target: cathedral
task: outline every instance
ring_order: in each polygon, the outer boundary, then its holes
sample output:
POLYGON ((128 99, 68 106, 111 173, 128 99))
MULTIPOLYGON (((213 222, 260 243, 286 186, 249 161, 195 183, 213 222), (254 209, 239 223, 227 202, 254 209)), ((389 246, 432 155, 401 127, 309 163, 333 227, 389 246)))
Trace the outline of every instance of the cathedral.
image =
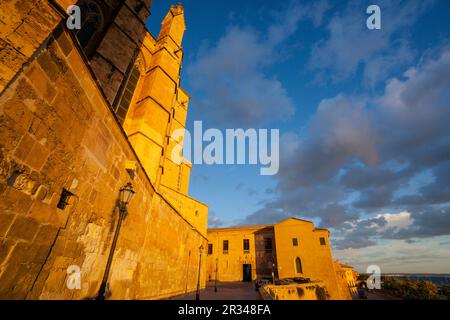
POLYGON ((0 3, 0 257, 0 298, 13 299, 159 299, 192 291, 206 284, 203 274, 198 278, 201 248, 207 246, 206 233, 208 207, 188 194, 191 165, 188 161, 173 163, 169 156, 174 146, 183 140, 173 141, 172 132, 185 126, 190 96, 179 84, 183 57, 182 41, 185 30, 184 10, 181 5, 172 6, 163 21, 160 33, 156 38, 146 30, 145 23, 150 14, 151 0, 48 0, 30 1, 8 0, 0 3), (68 29, 68 8, 74 3, 81 9, 81 29, 68 29), (117 201, 124 194, 134 196, 128 201, 117 201), (78 280, 81 285, 69 285, 78 280))
POLYGON ((165 299, 205 288, 207 281, 250 281, 262 278, 287 278, 312 277, 326 287, 331 299, 348 298, 347 287, 336 277, 327 230, 317 228, 309 221, 290 219, 274 225, 207 230, 208 206, 189 196, 189 179, 192 165, 188 160, 173 161, 171 156, 175 147, 182 144, 190 96, 181 86, 180 77, 184 52, 182 42, 186 28, 183 6, 179 4, 170 6, 157 37, 147 31, 146 22, 150 16, 151 0, 40 0, 32 1, 6 0, 0 2, 0 299, 165 299), (80 28, 73 28, 68 24, 74 4, 81 10, 80 28))

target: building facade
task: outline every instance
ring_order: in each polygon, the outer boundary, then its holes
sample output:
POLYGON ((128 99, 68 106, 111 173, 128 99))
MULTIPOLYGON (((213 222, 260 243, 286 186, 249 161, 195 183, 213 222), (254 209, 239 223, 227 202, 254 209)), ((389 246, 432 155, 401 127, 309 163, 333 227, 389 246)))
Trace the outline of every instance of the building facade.
POLYGON ((150 14, 151 0, 44 0, 30 1, 8 0, 0 4, 0 299, 95 299, 106 274, 108 298, 113 299, 157 299, 185 293, 205 285, 204 272, 199 275, 201 247, 206 247, 208 206, 188 196, 189 176, 192 166, 188 161, 173 162, 170 156, 175 145, 184 138, 179 134, 176 141, 171 136, 174 131, 185 127, 189 96, 179 84, 183 56, 182 41, 185 30, 184 11, 182 5, 172 6, 164 20, 158 38, 146 31, 145 23, 150 14), (118 199, 119 191, 127 182, 132 182, 136 195, 130 203, 118 236, 114 237, 119 221, 118 199), (74 3, 81 9, 81 29, 68 29, 67 10, 74 3), (109 274, 106 269, 112 248, 114 253, 109 274), (67 285, 79 278, 79 286, 67 285))
POLYGON ((208 281, 250 281, 258 279, 275 279, 304 278, 309 279, 313 282, 322 282, 331 299, 348 299, 349 295, 341 293, 329 243, 329 231, 325 229, 315 228, 312 222, 294 218, 290 218, 273 225, 212 229, 208 229, 207 238, 208 238, 207 267, 206 277, 208 281))
POLYGON ((355 271, 353 267, 335 260, 335 268, 340 276, 343 280, 343 285, 342 283, 343 290, 348 290, 350 293, 350 295, 357 293, 357 280, 359 276, 359 273, 355 271))

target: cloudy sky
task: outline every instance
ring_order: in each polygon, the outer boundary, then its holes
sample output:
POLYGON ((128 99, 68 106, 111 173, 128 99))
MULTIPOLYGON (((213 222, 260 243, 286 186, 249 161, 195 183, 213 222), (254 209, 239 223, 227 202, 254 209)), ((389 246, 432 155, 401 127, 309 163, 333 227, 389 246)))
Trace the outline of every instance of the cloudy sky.
MULTIPOLYGON (((280 170, 276 176, 259 176, 259 166, 218 165, 214 166, 196 165, 192 172, 190 193, 210 206, 210 227, 273 223, 290 216, 313 220, 317 226, 330 228, 334 256, 364 271, 371 264, 379 265, 383 272, 413 272, 450 273, 450 18, 450 2, 446 0, 367 1, 359 0, 347 1, 317 0, 267 1, 247 0, 212 1, 186 0, 184 4, 188 28, 183 45, 185 52, 182 86, 192 95, 187 127, 192 128, 193 120, 202 120, 204 128, 276 128, 280 130, 280 170), (366 10, 369 4, 379 4, 382 15, 382 30, 368 30, 366 26, 366 10)), ((170 6, 171 1, 155 1, 148 27, 155 36, 159 33, 160 22, 170 6)))

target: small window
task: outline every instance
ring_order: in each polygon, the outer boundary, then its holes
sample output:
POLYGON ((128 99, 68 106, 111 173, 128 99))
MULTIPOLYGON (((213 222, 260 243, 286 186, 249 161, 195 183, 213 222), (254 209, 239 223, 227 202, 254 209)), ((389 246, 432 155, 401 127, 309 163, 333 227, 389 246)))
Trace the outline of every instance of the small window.
POLYGON ((302 269, 302 265, 301 260, 299 257, 297 257, 295 262, 296 264, 296 269, 297 273, 303 273, 302 269))
POLYGON ((223 254, 228 254, 229 244, 228 240, 223 240, 223 254))
POLYGON ((272 238, 264 238, 265 251, 268 252, 272 252, 273 247, 272 242, 272 238))
POLYGON ((212 255, 213 253, 213 244, 209 243, 211 244, 208 244, 208 255, 212 255))
POLYGON ((324 237, 321 237, 320 240, 320 245, 325 246, 326 245, 326 241, 324 237))
POLYGON ((292 238, 292 242, 293 246, 298 246, 298 239, 296 238, 292 238))
POLYGON ((69 202, 70 198, 74 195, 72 193, 65 189, 63 189, 58 203, 57 206, 57 208, 63 210, 71 203, 69 202))
POLYGON ((250 251, 250 246, 249 239, 244 239, 243 241, 243 245, 244 253, 249 253, 250 251))

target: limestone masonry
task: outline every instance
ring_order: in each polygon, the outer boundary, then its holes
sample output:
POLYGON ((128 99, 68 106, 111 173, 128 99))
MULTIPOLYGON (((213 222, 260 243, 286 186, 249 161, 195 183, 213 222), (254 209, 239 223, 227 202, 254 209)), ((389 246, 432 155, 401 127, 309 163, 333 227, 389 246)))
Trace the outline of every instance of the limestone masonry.
MULTIPOLYGON (((130 205, 119 236, 108 282, 110 299, 156 299, 196 290, 199 249, 200 244, 206 245, 207 206, 187 196, 191 164, 174 165, 167 156, 174 142, 169 139, 172 131, 185 125, 189 96, 180 86, 179 75, 183 53, 181 43, 185 27, 183 9, 180 5, 172 7, 163 21, 160 36, 156 39, 145 30, 145 22, 149 14, 150 1, 78 1, 79 6, 90 14, 77 34, 65 28, 65 8, 75 1, 7 1, 0 3, 1 38, 0 43, 0 178, 0 297, 15 299, 79 299, 96 297, 102 279, 118 216, 116 202, 119 191, 130 179, 130 167, 135 174, 133 182, 136 195, 130 205), (81 269, 81 290, 68 290, 67 285, 67 268, 73 264, 81 269), (70 195, 66 206, 60 205, 64 193, 70 195)), ((201 286, 206 283, 202 275, 201 286)))

